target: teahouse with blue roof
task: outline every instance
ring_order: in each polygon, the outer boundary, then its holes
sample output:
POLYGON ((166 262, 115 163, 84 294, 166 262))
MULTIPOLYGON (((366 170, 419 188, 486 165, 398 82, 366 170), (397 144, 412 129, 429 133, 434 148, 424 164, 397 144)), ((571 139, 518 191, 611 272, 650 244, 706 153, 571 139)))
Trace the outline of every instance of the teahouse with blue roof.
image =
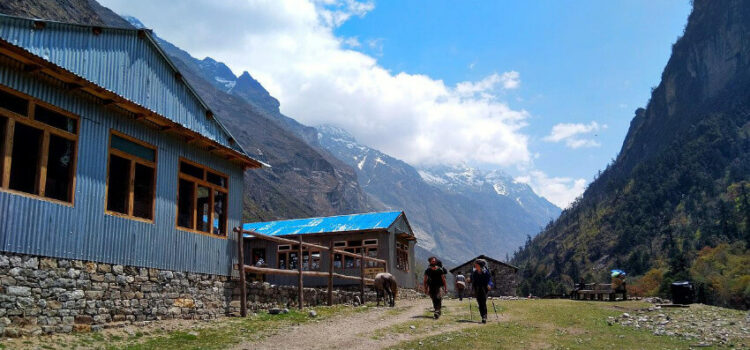
MULTIPOLYGON (((276 221, 248 223, 243 225, 243 229, 266 235, 298 239, 301 234, 303 242, 316 244, 328 247, 332 241, 334 248, 358 254, 364 253, 368 256, 378 258, 387 261, 387 270, 397 278, 400 287, 412 288, 416 286, 414 271, 414 245, 417 240, 403 211, 394 211, 276 221)), ((329 252, 304 249, 300 258, 297 245, 276 243, 266 240, 256 239, 246 234, 245 243, 245 264, 272 268, 296 270, 300 262, 304 271, 329 271, 329 252)), ((361 270, 361 260, 356 258, 336 254, 334 258, 334 272, 358 277, 361 270)), ((268 275, 265 280, 271 283, 295 285, 298 278, 293 276, 268 275)), ((306 276, 304 282, 304 286, 326 286, 327 278, 306 276)), ((369 278, 386 269, 371 262, 365 262, 365 273, 369 278)), ((357 281, 345 280, 337 280, 333 283, 338 286, 355 285, 357 281)))

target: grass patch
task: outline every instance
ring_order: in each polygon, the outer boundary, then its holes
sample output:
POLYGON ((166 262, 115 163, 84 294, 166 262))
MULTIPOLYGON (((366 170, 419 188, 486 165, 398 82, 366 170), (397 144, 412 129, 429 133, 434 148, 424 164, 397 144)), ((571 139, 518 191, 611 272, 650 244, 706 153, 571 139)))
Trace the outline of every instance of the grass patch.
POLYGON ((598 302, 580 302, 565 300, 521 300, 495 302, 502 307, 503 321, 499 322, 495 321, 492 305, 489 305, 489 323, 485 325, 476 325, 457 331, 440 334, 432 337, 424 337, 397 345, 392 349, 455 349, 459 348, 476 349, 602 349, 606 348, 627 349, 687 349, 692 342, 674 337, 656 336, 645 330, 638 330, 617 325, 609 326, 606 321, 608 316, 617 316, 625 310, 633 310, 647 306, 643 303, 633 302, 610 303, 598 302))
MULTIPOLYGON (((156 328, 143 328, 129 335, 120 330, 113 334, 107 332, 99 333, 81 333, 65 335, 46 336, 35 338, 35 344, 42 348, 49 349, 128 349, 133 350, 162 349, 166 350, 211 349, 223 349, 245 341, 253 341, 269 335, 282 328, 309 322, 313 322, 339 315, 347 315, 366 311, 371 308, 353 307, 339 305, 331 307, 321 307, 309 308, 301 311, 292 309, 288 314, 272 315, 262 312, 246 318, 224 318, 209 322, 195 321, 195 328, 167 331, 156 328), (318 313, 316 318, 311 318, 307 315, 309 310, 314 310, 318 313)), ((8 344, 0 344, 0 349, 19 347, 20 342, 15 346, 8 344)), ((32 341, 28 340, 22 348, 30 347, 32 341)))

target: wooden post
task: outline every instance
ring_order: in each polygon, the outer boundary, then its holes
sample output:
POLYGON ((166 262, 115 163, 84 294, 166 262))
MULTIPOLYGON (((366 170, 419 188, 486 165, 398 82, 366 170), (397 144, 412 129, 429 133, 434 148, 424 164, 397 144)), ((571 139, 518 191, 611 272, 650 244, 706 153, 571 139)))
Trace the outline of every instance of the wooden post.
POLYGON ((329 266, 328 289, 328 298, 327 302, 328 306, 333 306, 333 282, 334 260, 335 255, 334 252, 334 243, 331 239, 329 247, 329 266))
POLYGON ((363 306, 365 303, 365 258, 364 260, 365 255, 365 251, 364 247, 362 248, 361 249, 361 254, 362 258, 360 260, 360 270, 361 275, 360 286, 360 292, 361 302, 363 306))
POLYGON ((240 313, 241 317, 247 317, 247 305, 246 300, 247 296, 246 289, 245 271, 244 266, 245 266, 244 259, 244 240, 243 233, 241 229, 234 229, 238 234, 238 263, 240 290, 240 313))
POLYGON ((303 275, 302 270, 303 272, 302 264, 303 266, 303 254, 302 235, 299 235, 298 263, 298 270, 299 274, 298 281, 298 301, 299 305, 298 306, 300 310, 303 308, 303 275))

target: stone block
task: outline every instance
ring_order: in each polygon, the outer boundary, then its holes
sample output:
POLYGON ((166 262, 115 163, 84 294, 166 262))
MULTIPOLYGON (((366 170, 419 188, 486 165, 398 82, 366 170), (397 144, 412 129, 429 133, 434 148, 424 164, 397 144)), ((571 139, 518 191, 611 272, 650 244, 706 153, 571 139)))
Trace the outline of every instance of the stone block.
POLYGON ((195 307, 195 303, 193 299, 189 298, 176 298, 173 305, 177 307, 186 308, 191 308, 195 307))
POLYGON ((92 274, 96 272, 97 270, 97 264, 93 262, 86 262, 84 265, 84 271, 87 273, 92 274))
POLYGON ((117 275, 120 275, 124 273, 124 266, 120 265, 113 265, 112 268, 112 272, 117 275))
POLYGON ((42 269, 53 269, 58 267, 57 259, 51 258, 43 258, 39 260, 39 268, 42 269))
POLYGON ((30 287, 22 286, 9 286, 5 289, 8 295, 17 296, 21 296, 26 297, 31 296, 31 289, 30 287))
POLYGON ((73 330, 78 333, 86 333, 91 332, 91 325, 89 324, 77 324, 73 325, 73 330))
POLYGON ((97 271, 104 273, 110 273, 112 270, 111 265, 109 264, 98 264, 97 271))

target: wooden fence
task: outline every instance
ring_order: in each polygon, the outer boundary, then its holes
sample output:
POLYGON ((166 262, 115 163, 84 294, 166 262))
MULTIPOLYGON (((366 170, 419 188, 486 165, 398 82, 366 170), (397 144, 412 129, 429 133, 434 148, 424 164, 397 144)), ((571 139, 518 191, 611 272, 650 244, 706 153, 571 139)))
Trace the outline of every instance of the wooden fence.
MULTIPOLYGON (((360 300, 364 302, 364 291, 366 283, 373 283, 373 279, 365 278, 365 261, 371 261, 382 265, 387 273, 388 269, 386 260, 366 256, 363 248, 360 255, 343 250, 335 249, 331 240, 329 247, 303 242, 302 235, 298 235, 298 240, 289 239, 261 234, 254 231, 244 230, 238 227, 234 229, 238 236, 238 267, 243 266, 240 270, 241 316, 246 318, 247 310, 246 273, 289 275, 298 276, 298 306, 301 310, 303 303, 303 276, 322 277, 328 277, 328 297, 327 303, 330 307, 333 303, 333 279, 336 278, 360 281, 360 300), (250 235, 258 239, 270 241, 282 244, 298 245, 298 257, 297 270, 279 269, 253 266, 244 264, 244 234, 250 235), (303 271, 303 247, 313 248, 329 252, 329 271, 303 271), (341 274, 334 272, 334 258, 336 254, 360 259, 360 276, 353 276, 341 274)), ((307 263, 311 266, 311 260, 307 263)))

